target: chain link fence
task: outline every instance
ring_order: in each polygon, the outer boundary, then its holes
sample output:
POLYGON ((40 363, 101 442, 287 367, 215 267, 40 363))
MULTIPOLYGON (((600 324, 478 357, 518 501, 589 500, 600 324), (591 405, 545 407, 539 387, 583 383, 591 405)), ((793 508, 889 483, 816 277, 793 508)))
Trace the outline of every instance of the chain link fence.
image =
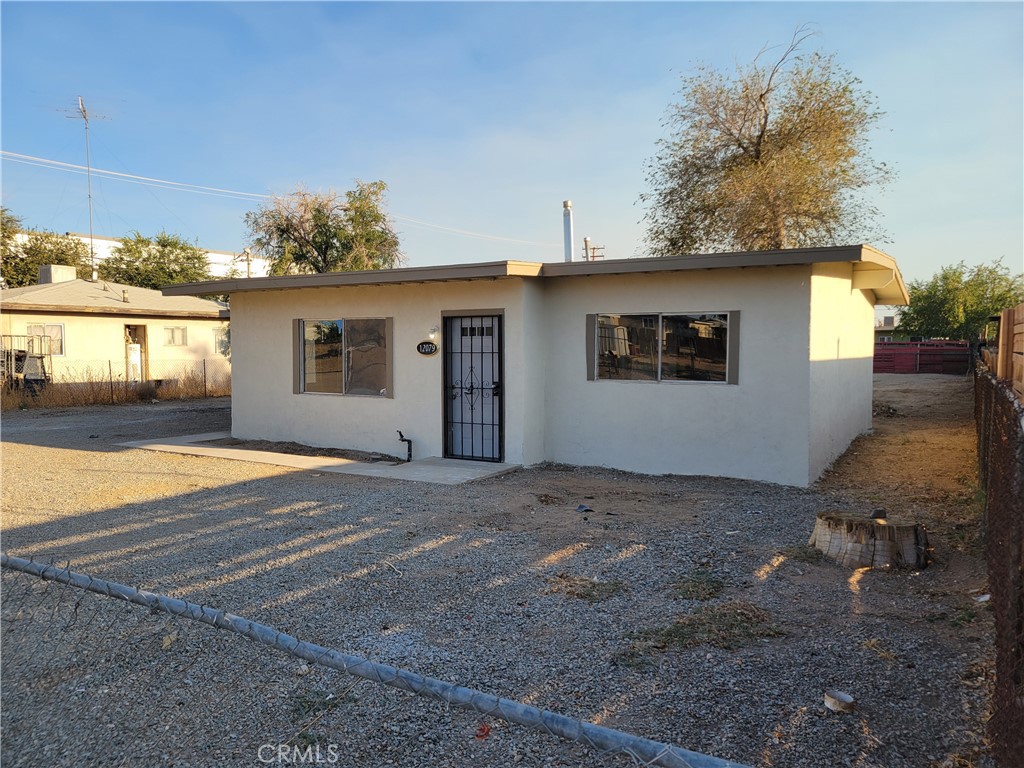
POLYGON ((996 675, 992 717, 988 725, 994 756, 1001 766, 1019 765, 1024 753, 1024 407, 1008 382, 997 379, 985 365, 979 363, 975 377, 975 409, 981 487, 985 496, 985 545, 992 607, 995 623, 996 675))
POLYGON ((149 360, 144 371, 126 364, 125 360, 92 360, 60 362, 46 383, 30 387, 7 387, 3 393, 3 409, 59 407, 133 402, 157 399, 187 399, 231 395, 231 364, 226 357, 194 360, 149 360))
POLYGON ((2 672, 5 719, 2 740, 5 765, 259 765, 312 763, 357 766, 373 764, 438 765, 461 753, 462 764, 567 766, 594 765, 670 766, 676 768, 743 768, 738 764, 629 734, 307 642, 263 624, 208 607, 73 572, 70 568, 2 555, 2 672), (398 715, 386 699, 397 699, 398 715))

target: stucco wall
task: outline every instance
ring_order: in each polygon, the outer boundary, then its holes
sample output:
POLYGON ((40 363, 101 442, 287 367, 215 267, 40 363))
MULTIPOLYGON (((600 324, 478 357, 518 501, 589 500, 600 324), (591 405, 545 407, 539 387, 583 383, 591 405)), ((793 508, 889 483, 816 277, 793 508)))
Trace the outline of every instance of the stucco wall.
POLYGON ((513 463, 533 463, 540 459, 543 444, 536 428, 538 400, 535 369, 525 363, 531 351, 523 327, 535 325, 536 291, 531 292, 531 319, 525 320, 527 290, 520 279, 485 281, 350 287, 242 293, 232 296, 233 391, 232 434, 237 437, 297 441, 316 446, 355 448, 404 456, 405 446, 398 441, 397 429, 414 441, 414 458, 443 455, 442 389, 444 349, 429 358, 414 351, 433 326, 442 328, 442 312, 480 313, 484 310, 504 310, 505 335, 504 382, 505 460, 513 463), (392 397, 367 397, 293 392, 293 320, 350 318, 393 317, 392 397), (524 412, 532 408, 529 433, 524 412))
POLYGON ((233 435, 242 438, 258 438, 402 454, 396 429, 414 441, 414 457, 444 455, 442 390, 444 350, 429 358, 414 351, 433 326, 443 328, 443 313, 504 312, 504 460, 528 465, 547 460, 583 465, 600 465, 646 473, 708 474, 807 486, 855 436, 870 427, 872 320, 871 298, 851 289, 849 264, 556 278, 341 287, 237 293, 232 297, 233 389, 233 435), (588 314, 694 313, 698 312, 739 312, 738 354, 729 364, 737 366, 738 383, 587 380, 588 314), (391 398, 294 393, 294 319, 393 317, 391 398))
POLYGON ((546 382, 546 453, 550 460, 582 465, 602 465, 646 473, 708 474, 803 485, 808 481, 808 363, 809 267, 788 267, 611 276, 546 280, 547 331, 546 382), (586 367, 586 317, 587 313, 704 312, 740 310, 739 384, 692 382, 588 381, 586 367))
POLYGON ((174 364, 205 359, 223 361, 226 366, 229 361, 217 353, 215 346, 214 329, 227 329, 229 322, 217 319, 164 318, 148 316, 63 315, 4 311, 2 328, 4 334, 25 335, 28 324, 64 324, 64 355, 52 357, 54 379, 80 380, 95 374, 109 375, 109 363, 113 363, 115 377, 125 374, 125 325, 146 326, 147 350, 152 378, 172 377, 174 364), (164 327, 185 327, 188 345, 184 346, 166 346, 164 327))
POLYGON ((853 439, 871 428, 872 410, 872 372, 874 312, 873 297, 869 292, 851 288, 852 264, 817 264, 813 267, 811 281, 811 323, 809 331, 810 383, 809 390, 810 428, 808 440, 810 446, 809 481, 814 481, 848 446, 853 439))

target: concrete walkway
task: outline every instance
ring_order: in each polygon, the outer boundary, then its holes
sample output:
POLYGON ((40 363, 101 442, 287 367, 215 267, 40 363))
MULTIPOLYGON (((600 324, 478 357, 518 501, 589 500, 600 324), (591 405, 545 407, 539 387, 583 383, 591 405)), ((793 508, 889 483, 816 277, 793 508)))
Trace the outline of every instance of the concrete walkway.
POLYGON ((514 464, 471 461, 433 457, 397 464, 386 462, 369 463, 339 458, 308 456, 196 444, 203 442, 231 437, 228 432, 214 432, 153 440, 124 442, 116 444, 125 447, 268 464, 309 471, 368 476, 449 485, 455 485, 508 473, 520 467, 514 464))

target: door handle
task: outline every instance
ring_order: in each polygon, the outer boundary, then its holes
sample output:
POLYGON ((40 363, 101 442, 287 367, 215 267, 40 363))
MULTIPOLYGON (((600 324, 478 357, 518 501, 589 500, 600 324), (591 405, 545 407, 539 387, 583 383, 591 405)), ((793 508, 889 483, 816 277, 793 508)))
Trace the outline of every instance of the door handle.
POLYGON ((491 394, 496 397, 501 395, 501 386, 500 382, 494 382, 492 385, 491 394))

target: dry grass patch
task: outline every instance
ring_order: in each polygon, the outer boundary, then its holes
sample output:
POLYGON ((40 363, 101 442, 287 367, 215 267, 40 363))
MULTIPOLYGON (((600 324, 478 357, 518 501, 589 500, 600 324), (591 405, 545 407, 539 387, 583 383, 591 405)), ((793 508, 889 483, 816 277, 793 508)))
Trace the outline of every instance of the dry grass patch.
POLYGON ((782 550, 780 554, 784 555, 787 559, 803 563, 810 564, 820 562, 823 557, 823 553, 816 548, 808 545, 800 545, 787 548, 782 550))
POLYGON ((724 583, 709 572, 700 572, 680 579, 673 586, 673 591, 675 596, 682 599, 706 601, 714 598, 721 594, 724 588, 724 583))
POLYGON ((35 393, 21 388, 4 388, 0 400, 2 411, 33 409, 42 409, 94 405, 142 402, 154 400, 179 400, 226 396, 231 394, 230 380, 206 380, 200 375, 188 374, 175 379, 163 380, 159 387, 155 382, 134 383, 106 378, 100 373, 83 376, 81 380, 51 382, 35 393))
POLYGON ((625 588, 621 582, 604 582, 583 577, 569 575, 563 572, 548 579, 549 587, 543 591, 543 594, 562 594, 566 596, 593 602, 601 601, 621 592, 625 588))
POLYGON ((671 626, 643 631, 635 636, 633 647, 639 651, 665 651, 677 648, 691 648, 703 645, 709 645, 728 650, 734 650, 762 638, 775 637, 783 634, 773 623, 771 614, 755 605, 742 601, 731 601, 700 608, 691 614, 680 616, 671 626))

